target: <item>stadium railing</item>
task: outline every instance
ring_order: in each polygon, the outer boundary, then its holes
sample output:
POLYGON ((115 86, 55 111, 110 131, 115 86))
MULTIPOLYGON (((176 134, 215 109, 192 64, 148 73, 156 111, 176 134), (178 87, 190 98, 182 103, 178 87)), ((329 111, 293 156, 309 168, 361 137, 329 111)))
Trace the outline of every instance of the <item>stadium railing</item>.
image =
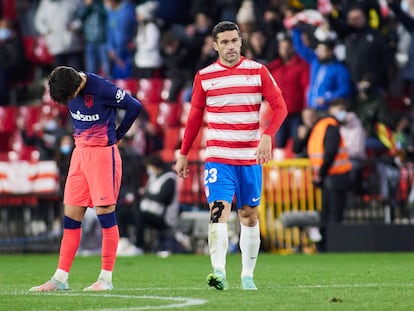
POLYGON ((263 181, 261 201, 259 208, 260 227, 262 239, 262 245, 264 249, 273 252, 290 252, 301 247, 302 237, 302 229, 298 226, 285 227, 282 223, 281 218, 284 213, 293 212, 298 212, 321 211, 321 193, 320 189, 314 187, 312 183, 312 170, 308 159, 287 159, 280 161, 271 161, 263 166, 263 181))

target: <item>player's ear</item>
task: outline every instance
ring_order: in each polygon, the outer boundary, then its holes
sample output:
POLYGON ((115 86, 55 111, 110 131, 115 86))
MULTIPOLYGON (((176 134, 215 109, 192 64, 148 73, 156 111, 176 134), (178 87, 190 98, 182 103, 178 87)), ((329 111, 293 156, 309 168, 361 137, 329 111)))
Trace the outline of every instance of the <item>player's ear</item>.
POLYGON ((213 41, 213 46, 214 50, 218 52, 218 46, 217 41, 213 41))

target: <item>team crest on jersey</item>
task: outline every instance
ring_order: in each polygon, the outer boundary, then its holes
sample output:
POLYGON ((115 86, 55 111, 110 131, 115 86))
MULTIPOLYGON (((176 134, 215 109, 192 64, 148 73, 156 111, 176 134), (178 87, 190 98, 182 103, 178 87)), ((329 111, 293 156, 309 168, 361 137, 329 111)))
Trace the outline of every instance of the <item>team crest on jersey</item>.
POLYGON ((87 108, 91 108, 92 107, 94 103, 94 99, 93 95, 85 95, 84 97, 84 101, 85 105, 87 108))

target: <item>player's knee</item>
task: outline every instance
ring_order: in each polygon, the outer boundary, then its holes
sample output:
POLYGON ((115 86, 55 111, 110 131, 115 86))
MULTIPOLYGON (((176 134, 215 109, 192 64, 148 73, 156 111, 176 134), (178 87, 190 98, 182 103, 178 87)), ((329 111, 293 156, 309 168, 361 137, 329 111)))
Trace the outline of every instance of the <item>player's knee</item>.
POLYGON ((213 223, 218 223, 220 217, 221 217, 225 206, 224 206, 223 202, 219 201, 214 201, 213 205, 211 208, 210 222, 213 223))

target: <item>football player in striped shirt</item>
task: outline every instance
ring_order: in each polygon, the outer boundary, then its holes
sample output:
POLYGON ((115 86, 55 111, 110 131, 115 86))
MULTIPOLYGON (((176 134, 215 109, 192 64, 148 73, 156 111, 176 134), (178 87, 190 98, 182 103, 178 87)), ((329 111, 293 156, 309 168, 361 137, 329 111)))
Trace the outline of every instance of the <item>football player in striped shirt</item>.
POLYGON ((260 236, 258 218, 258 207, 260 203, 262 178, 262 165, 272 158, 272 140, 287 115, 287 108, 280 89, 266 67, 255 61, 244 58, 241 54, 242 39, 238 25, 232 22, 224 21, 217 24, 213 30, 214 48, 218 53, 218 60, 197 72, 194 79, 191 107, 179 156, 175 165, 175 169, 179 176, 184 178, 188 177, 188 155, 192 144, 203 122, 203 116, 206 111, 207 121, 206 154, 204 175, 205 193, 210 208, 211 218, 208 231, 208 241, 213 272, 207 276, 208 285, 222 291, 228 288, 226 277, 226 255, 228 247, 228 235, 227 226, 234 195, 241 225, 240 246, 242 256, 241 289, 257 290, 253 277, 260 246, 260 236), (273 111, 270 122, 261 130, 259 112, 263 97, 268 101, 273 111))

